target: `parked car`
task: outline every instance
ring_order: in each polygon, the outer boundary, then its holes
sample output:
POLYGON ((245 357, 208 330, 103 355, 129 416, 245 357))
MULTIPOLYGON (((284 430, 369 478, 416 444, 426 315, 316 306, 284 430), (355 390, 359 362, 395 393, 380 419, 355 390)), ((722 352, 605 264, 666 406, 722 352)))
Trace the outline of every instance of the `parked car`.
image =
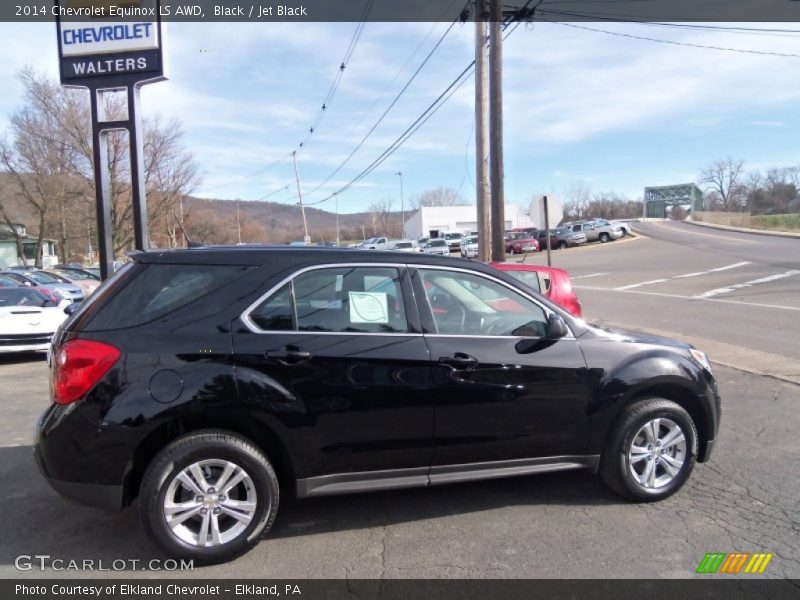
POLYGON ((56 298, 43 292, 40 288, 32 287, 0 288, 0 353, 4 353, 48 350, 54 333, 67 316, 56 298))
POLYGON ((530 234, 525 232, 512 232, 507 235, 507 239, 505 241, 505 253, 513 255, 539 251, 540 247, 538 240, 530 234))
POLYGON ((3 276, 0 276, 0 288, 12 288, 19 287, 22 285, 18 282, 3 276))
POLYGON ((117 510, 137 499, 144 531, 169 557, 193 559, 196 564, 227 561, 254 546, 273 525, 283 494, 303 497, 431 485, 571 469, 598 472, 617 493, 639 502, 664 499, 682 488, 697 462, 708 461, 719 427, 720 403, 716 382, 705 354, 674 340, 593 328, 506 273, 477 262, 429 255, 281 247, 211 247, 137 253, 132 264, 105 284, 104 293, 81 305, 59 330, 52 343, 52 402, 35 425, 35 458, 43 475, 57 492, 81 502, 117 510))
POLYGON ((55 278, 59 281, 63 283, 73 284, 84 291, 84 296, 89 296, 93 291, 99 287, 100 283, 99 278, 95 278, 94 275, 84 271, 75 269, 62 269, 51 268, 44 272, 55 278))
POLYGON ((631 221, 627 220, 613 220, 609 223, 619 226, 623 233, 623 237, 631 234, 632 230, 631 225, 631 221))
POLYGON ((557 268, 530 264, 509 262, 494 262, 490 265, 508 273, 568 311, 577 318, 582 318, 582 306, 580 301, 572 287, 571 281, 567 271, 557 268))
POLYGON ((411 240, 398 240, 390 242, 390 249, 392 250, 406 252, 422 252, 422 249, 418 246, 411 240))
MULTIPOLYGON (((587 240, 585 234, 581 232, 572 232, 571 228, 567 227, 562 227, 549 230, 550 243, 552 249, 563 249, 570 247, 579 246, 585 244, 587 240)), ((537 236, 540 246, 544 250, 547 246, 548 231, 544 230, 539 230, 537 236)))
POLYGON ((591 221, 583 221, 569 224, 573 232, 581 232, 585 234, 588 242, 598 241, 604 243, 621 238, 624 235, 621 228, 604 220, 593 220, 591 221))
POLYGON ((440 237, 446 240, 447 243, 450 250, 459 250, 460 248, 463 236, 461 233, 455 232, 446 232, 440 234, 440 237))
POLYGON ((70 283, 64 283, 44 271, 29 270, 27 271, 10 271, 0 272, 0 276, 10 279, 24 286, 31 287, 41 287, 44 292, 48 295, 55 295, 60 299, 64 299, 74 302, 80 302, 84 300, 85 295, 82 289, 74 284, 70 283))
POLYGON ((461 238, 460 249, 461 258, 477 258, 479 254, 479 250, 478 235, 469 235, 461 238))
POLYGON ((362 244, 362 248, 372 250, 389 250, 389 242, 388 238, 384 237, 375 237, 369 239, 362 244))
POLYGON ((433 254, 446 256, 450 256, 450 250, 447 242, 445 239, 437 238, 431 238, 422 247, 424 253, 433 254))

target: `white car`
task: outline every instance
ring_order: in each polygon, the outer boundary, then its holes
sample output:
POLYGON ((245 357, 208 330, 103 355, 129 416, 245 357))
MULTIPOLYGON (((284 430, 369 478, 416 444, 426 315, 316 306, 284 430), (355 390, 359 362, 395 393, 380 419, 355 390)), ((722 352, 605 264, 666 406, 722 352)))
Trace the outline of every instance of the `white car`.
POLYGON ((413 242, 409 240, 398 240, 390 243, 390 249, 393 250, 405 252, 422 252, 422 249, 413 242))
POLYGON ((445 239, 448 245, 451 250, 459 249, 463 239, 462 233, 447 232, 439 236, 445 239))
POLYGON ((45 351, 49 349, 52 337, 67 315, 64 311, 64 305, 68 305, 70 301, 63 301, 59 305, 49 296, 34 288, 19 287, 19 288, 0 288, 0 353, 32 351, 45 351))
POLYGON ((446 240, 441 238, 431 238, 422 246, 423 252, 430 254, 435 254, 449 256, 450 250, 446 240))
POLYGON ((469 235, 471 236, 466 236, 461 239, 460 248, 460 253, 463 258, 477 258, 479 253, 478 236, 476 235, 469 235))

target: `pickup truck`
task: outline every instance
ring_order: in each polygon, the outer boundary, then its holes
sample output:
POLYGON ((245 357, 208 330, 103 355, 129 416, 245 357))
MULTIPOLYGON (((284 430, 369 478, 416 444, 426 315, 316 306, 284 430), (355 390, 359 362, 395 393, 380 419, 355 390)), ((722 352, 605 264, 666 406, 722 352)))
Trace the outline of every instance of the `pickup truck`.
POLYGON ((390 249, 390 244, 388 238, 384 237, 376 237, 365 240, 361 245, 361 248, 365 249, 374 250, 386 250, 390 249))

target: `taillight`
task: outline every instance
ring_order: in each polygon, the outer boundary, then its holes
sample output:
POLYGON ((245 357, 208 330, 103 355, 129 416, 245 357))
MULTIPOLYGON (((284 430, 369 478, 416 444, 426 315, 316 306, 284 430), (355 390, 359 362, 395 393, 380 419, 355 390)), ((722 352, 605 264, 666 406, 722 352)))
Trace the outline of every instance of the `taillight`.
POLYGON ((110 345, 90 340, 74 339, 63 344, 56 355, 53 382, 53 391, 54 401, 59 404, 69 404, 76 401, 82 397, 104 376, 120 357, 120 350, 110 345))

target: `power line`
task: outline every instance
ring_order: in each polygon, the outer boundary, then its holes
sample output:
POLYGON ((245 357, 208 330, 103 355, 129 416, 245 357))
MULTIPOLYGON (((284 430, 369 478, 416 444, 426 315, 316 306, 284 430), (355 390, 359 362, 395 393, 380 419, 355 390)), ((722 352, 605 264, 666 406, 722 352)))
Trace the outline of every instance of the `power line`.
POLYGON ((337 76, 336 76, 324 98, 317 117, 308 130, 306 137, 297 145, 296 149, 302 148, 307 144, 311 137, 317 130, 328 110, 341 81, 352 56, 359 41, 368 17, 373 5, 374 0, 367 0, 360 16, 359 22, 347 47, 338 69, 337 76))
MULTIPOLYGON (((321 204, 340 194, 348 189, 353 185, 366 177, 387 159, 437 112, 461 86, 469 80, 475 65, 474 59, 423 112, 395 141, 354 178, 345 185, 325 198, 307 205, 311 206, 321 204)), ((508 38, 519 25, 518 20, 512 29, 503 38, 508 38)), ((505 23, 504 28, 508 28, 509 23, 505 23)))
POLYGON ((800 54, 781 53, 777 52, 746 49, 741 49, 698 44, 691 42, 668 40, 612 31, 604 29, 556 21, 548 21, 557 25, 601 33, 621 37, 672 45, 682 46, 703 49, 768 56, 792 58, 800 58, 800 54))
POLYGON ((455 25, 457 21, 454 20, 439 39, 395 97, 385 110, 366 133, 351 152, 347 156, 324 180, 307 193, 308 195, 312 194, 320 189, 332 179, 350 160, 358 151, 381 123, 392 109, 397 103, 417 76, 428 62, 455 25))

